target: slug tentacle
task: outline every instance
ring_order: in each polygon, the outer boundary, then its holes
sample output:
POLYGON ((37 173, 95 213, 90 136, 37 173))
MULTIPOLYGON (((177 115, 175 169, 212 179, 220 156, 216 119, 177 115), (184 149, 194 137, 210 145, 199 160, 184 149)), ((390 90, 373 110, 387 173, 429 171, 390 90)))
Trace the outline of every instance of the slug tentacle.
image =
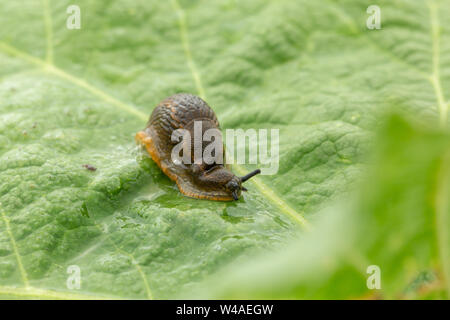
POLYGON ((243 182, 244 182, 248 180, 254 176, 262 172, 261 171, 260 169, 257 169, 252 172, 240 178, 242 183, 243 182))

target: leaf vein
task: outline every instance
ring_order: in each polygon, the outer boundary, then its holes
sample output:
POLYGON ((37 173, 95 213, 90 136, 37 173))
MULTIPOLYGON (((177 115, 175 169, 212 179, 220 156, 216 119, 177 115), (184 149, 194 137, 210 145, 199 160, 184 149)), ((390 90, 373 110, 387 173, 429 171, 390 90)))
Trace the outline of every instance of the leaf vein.
POLYGON ((440 120, 440 124, 443 128, 447 124, 448 112, 448 103, 445 102, 445 98, 443 93, 441 81, 440 76, 440 32, 439 30, 440 26, 438 14, 438 8, 436 3, 437 2, 433 1, 428 3, 428 5, 430 12, 431 31, 432 41, 432 74, 429 78, 433 86, 435 93, 439 109, 440 120))
POLYGON ((43 60, 34 57, 12 46, 3 42, 0 42, 0 50, 6 53, 41 67, 46 71, 82 88, 96 96, 102 100, 137 117, 142 120, 147 120, 148 116, 144 113, 133 106, 123 102, 117 99, 105 92, 82 79, 75 76, 55 66, 50 64, 43 60))
POLYGON ((102 228, 94 221, 94 225, 99 229, 99 231, 103 233, 106 237, 116 249, 119 252, 126 255, 130 258, 132 263, 138 272, 141 277, 142 278, 147 297, 147 299, 151 300, 153 299, 153 295, 151 290, 146 276, 141 267, 133 255, 124 250, 117 246, 115 242, 110 238, 108 234, 105 234, 102 228))
POLYGON ((171 4, 178 17, 178 22, 181 40, 189 68, 196 86, 197 91, 199 95, 202 99, 206 100, 206 95, 202 83, 199 71, 198 70, 193 59, 191 51, 190 46, 187 28, 186 17, 184 11, 179 4, 177 0, 171 0, 171 4))
POLYGON ((47 63, 52 64, 53 64, 53 36, 52 23, 52 19, 50 9, 50 3, 49 5, 50 0, 43 0, 44 14, 44 19, 46 35, 46 59, 47 63))
POLYGON ((30 287, 29 286, 29 282, 27 273, 23 265, 21 257, 19 253, 17 245, 10 226, 9 219, 6 215, 4 211, 0 209, 3 221, 4 221, 7 233, 10 240, 13 251, 16 258, 17 264, 19 268, 20 274, 23 282, 26 288, 30 287))
MULTIPOLYGON (((171 0, 172 7, 178 16, 180 35, 183 45, 190 70, 194 79, 200 97, 204 98, 205 94, 204 89, 201 83, 200 75, 195 66, 190 49, 185 12, 179 4, 177 0, 171 0)), ((302 214, 297 212, 282 199, 270 188, 266 185, 257 177, 250 181, 256 186, 258 190, 275 204, 282 212, 288 216, 307 231, 310 227, 309 223, 302 214)), ((243 167, 235 164, 233 166, 239 174, 243 175, 247 172, 243 167)))
POLYGON ((21 297, 26 297, 44 299, 59 299, 73 300, 75 299, 80 300, 84 300, 91 299, 89 300, 112 299, 117 299, 117 298, 102 296, 91 295, 80 293, 70 293, 66 292, 42 289, 31 287, 22 288, 18 287, 0 286, 0 294, 5 295, 11 295, 21 297))

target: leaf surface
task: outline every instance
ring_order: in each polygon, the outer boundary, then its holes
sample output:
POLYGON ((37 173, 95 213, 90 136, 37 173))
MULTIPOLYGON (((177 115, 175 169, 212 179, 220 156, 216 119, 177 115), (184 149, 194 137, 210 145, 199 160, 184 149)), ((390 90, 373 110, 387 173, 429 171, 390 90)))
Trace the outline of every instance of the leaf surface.
MULTIPOLYGON (((176 1, 78 1, 81 11, 81 30, 68 30, 66 25, 68 1, 28 0, 23 2, 1 1, 0 27, 0 295, 10 297, 69 298, 73 297, 166 298, 185 290, 237 258, 290 243, 292 237, 313 225, 318 211, 332 199, 342 195, 366 167, 364 156, 381 113, 395 106, 428 122, 446 125, 450 82, 449 25, 442 23, 450 13, 448 1, 381 1, 383 30, 368 31, 365 26, 367 1, 176 1), (260 176, 250 184, 245 199, 234 203, 200 201, 182 196, 174 185, 134 143, 134 134, 143 127, 154 106, 162 99, 177 92, 190 92, 202 96, 214 109, 223 128, 280 128, 280 168, 275 176, 260 176), (81 290, 68 290, 66 283, 70 264, 81 267, 81 290), (96 171, 85 170, 84 163, 97 167, 96 171)), ((234 166, 235 173, 243 174, 255 168, 250 166, 234 166)))

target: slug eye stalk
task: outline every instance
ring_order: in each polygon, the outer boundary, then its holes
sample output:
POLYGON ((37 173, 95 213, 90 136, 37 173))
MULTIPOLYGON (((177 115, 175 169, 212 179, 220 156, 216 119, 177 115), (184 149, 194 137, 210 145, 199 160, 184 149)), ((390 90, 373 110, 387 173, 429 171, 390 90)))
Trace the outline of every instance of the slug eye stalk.
POLYGON ((244 182, 248 180, 254 176, 262 172, 261 171, 260 169, 259 169, 257 169, 253 171, 246 175, 242 177, 240 177, 241 182, 244 182))

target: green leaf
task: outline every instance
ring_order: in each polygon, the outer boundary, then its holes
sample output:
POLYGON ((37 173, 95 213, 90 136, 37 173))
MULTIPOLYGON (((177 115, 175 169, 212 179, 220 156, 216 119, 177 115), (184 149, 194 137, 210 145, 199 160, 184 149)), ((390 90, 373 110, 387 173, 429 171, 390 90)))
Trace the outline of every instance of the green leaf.
POLYGON ((256 299, 260 298, 291 299, 400 298, 450 298, 450 134, 412 125, 396 115, 390 119, 378 138, 374 165, 355 195, 344 204, 339 203, 327 209, 316 229, 295 242, 287 249, 230 265, 198 288, 194 296, 206 298, 256 299), (378 266, 380 288, 369 288, 374 271, 369 266, 378 266))
MULTIPOLYGON (((447 125, 450 72, 449 25, 443 23, 450 13, 450 7, 446 1, 379 1, 382 12, 382 30, 367 30, 365 24, 368 1, 192 1, 76 1, 81 10, 81 30, 66 29, 67 9, 72 1, 28 0, 24 2, 2 1, 0 26, 0 297, 74 298, 166 298, 185 291, 234 260, 286 245, 293 237, 311 228, 331 200, 341 196, 367 167, 364 157, 381 113, 395 106, 425 122, 447 125), (160 100, 177 92, 190 92, 200 95, 213 107, 223 128, 280 128, 280 168, 276 175, 259 177, 249 184, 250 192, 239 202, 223 203, 190 199, 181 195, 175 186, 133 142, 134 134, 143 128, 151 111, 160 100), (81 271, 81 290, 68 290, 67 267, 78 265, 81 271), (86 170, 85 163, 97 167, 96 171, 86 170)), ((236 173, 242 174, 255 168, 250 166, 233 166, 236 173)), ((327 297, 343 293, 328 287, 327 297)))

